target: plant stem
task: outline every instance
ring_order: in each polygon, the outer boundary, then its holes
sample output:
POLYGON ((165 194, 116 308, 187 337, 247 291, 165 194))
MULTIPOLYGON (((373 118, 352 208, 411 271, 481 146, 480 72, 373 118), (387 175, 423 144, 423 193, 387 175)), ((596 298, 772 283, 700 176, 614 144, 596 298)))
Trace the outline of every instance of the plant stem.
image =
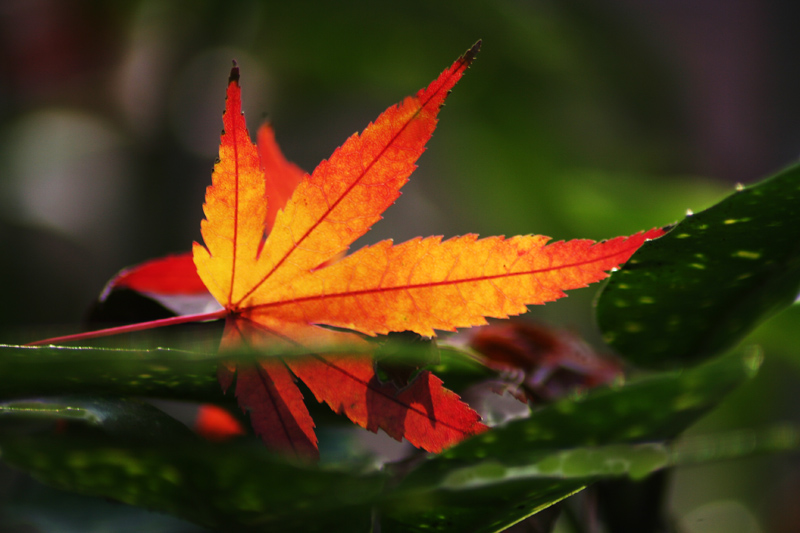
POLYGON ((31 346, 35 345, 56 344, 91 339, 163 327, 187 323, 213 320, 224 318, 230 312, 223 309, 215 312, 179 316, 127 325, 86 332, 50 338, 32 342, 25 344, 31 346))

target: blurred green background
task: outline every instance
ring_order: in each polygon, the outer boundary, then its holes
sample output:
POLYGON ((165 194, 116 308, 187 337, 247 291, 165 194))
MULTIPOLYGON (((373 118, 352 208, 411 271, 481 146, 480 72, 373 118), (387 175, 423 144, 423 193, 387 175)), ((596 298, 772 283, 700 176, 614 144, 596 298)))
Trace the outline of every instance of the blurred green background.
MULTIPOLYGON (((359 245, 385 238, 399 242, 418 235, 543 233, 557 239, 612 237, 677 221, 689 209, 699 211, 728 194, 737 182, 751 183, 794 161, 800 146, 800 79, 795 64, 800 42, 794 23, 800 10, 793 2, 746 0, 676 0, 671 2, 518 0, 439 2, 199 1, 4 0, 0 5, 0 241, 3 249, 0 321, 3 342, 24 342, 39 337, 42 325, 76 325, 108 279, 121 268, 170 252, 187 250, 198 237, 203 196, 216 155, 227 76, 233 58, 241 65, 244 107, 252 133, 265 118, 271 121, 287 157, 309 171, 353 133, 361 130, 385 108, 424 86, 480 38, 483 50, 447 102, 437 130, 399 202, 359 245)), ((681 472, 675 480, 673 508, 686 531, 796 531, 781 498, 800 486, 800 469, 793 458, 769 458, 681 472), (709 524, 738 514, 748 517, 716 530, 709 524)), ((796 309, 769 324, 751 339, 763 344, 767 357, 763 376, 706 425, 706 429, 749 426, 797 417, 796 309)), ((531 310, 531 315, 596 338, 590 304, 595 291, 589 288, 559 302, 531 310)))

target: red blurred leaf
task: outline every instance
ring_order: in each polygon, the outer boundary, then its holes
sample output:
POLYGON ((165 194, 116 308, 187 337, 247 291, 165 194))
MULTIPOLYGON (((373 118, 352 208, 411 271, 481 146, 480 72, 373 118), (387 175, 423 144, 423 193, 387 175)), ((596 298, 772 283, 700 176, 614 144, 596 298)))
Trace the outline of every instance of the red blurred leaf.
MULTIPOLYGON (((614 360, 596 353, 592 348, 574 333, 540 324, 516 322, 488 325, 471 331, 467 334, 469 346, 482 355, 487 366, 509 373, 522 373, 518 382, 526 394, 522 396, 514 395, 522 401, 549 402, 562 397, 571 391, 588 389, 611 382, 622 374, 621 365, 614 360)), ((506 390, 498 389, 501 394, 506 390)))
POLYGON ((265 194, 269 208, 265 220, 265 228, 267 233, 271 231, 277 214, 286 204, 297 186, 305 176, 305 172, 292 162, 287 161, 276 142, 273 129, 267 124, 263 124, 259 129, 257 135, 257 147, 265 177, 265 194))
POLYGON ((244 429, 238 420, 231 415, 227 410, 212 404, 202 404, 198 409, 194 425, 194 430, 200 435, 208 440, 218 442, 228 440, 237 436, 245 434, 244 429))
POLYGON ((204 295, 209 291, 198 275, 193 261, 192 254, 187 252, 150 260, 136 266, 124 269, 107 284, 104 294, 116 288, 128 288, 139 292, 166 295, 204 295))

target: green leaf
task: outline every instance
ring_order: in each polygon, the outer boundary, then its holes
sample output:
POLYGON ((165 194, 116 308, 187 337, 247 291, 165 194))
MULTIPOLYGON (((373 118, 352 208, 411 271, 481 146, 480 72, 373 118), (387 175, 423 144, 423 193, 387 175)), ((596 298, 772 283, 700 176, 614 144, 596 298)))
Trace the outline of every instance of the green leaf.
POLYGON ((597 301, 597 320, 606 340, 615 350, 634 363, 648 367, 678 367, 693 364, 729 349, 766 318, 792 304, 800 290, 800 167, 793 166, 768 180, 738 191, 711 208, 687 217, 662 238, 646 243, 621 270, 613 274, 597 301))
POLYGON ((62 400, 57 403, 33 402, 7 404, 0 414, 4 429, 0 434, 0 451, 5 462, 29 472, 40 481, 66 490, 113 499, 126 503, 173 514, 207 527, 227 531, 368 531, 371 523, 370 503, 380 492, 385 477, 381 475, 362 476, 292 464, 270 453, 261 445, 213 444, 204 442, 188 434, 162 430, 178 423, 148 405, 122 400, 62 400), (34 419, 41 418, 69 420, 68 430, 55 432, 48 428, 31 431, 9 431, 8 418, 34 419), (129 430, 141 427, 143 417, 150 422, 151 431, 138 434, 129 430), (73 424, 84 425, 84 431, 74 431, 73 424), (162 431, 153 432, 153 426, 161 427, 162 431))
POLYGON ((470 439, 420 465, 386 496, 383 505, 383 531, 498 531, 566 497, 600 477, 619 476, 641 477, 668 464, 667 450, 661 446, 641 443, 673 439, 697 419, 716 406, 723 397, 754 374, 761 360, 754 356, 732 355, 688 371, 662 374, 637 380, 623 386, 597 390, 579 399, 566 399, 534 412, 530 418, 513 422, 470 439))
POLYGON ((81 347, 0 345, 0 399, 76 394, 140 395, 188 399, 219 399, 220 391, 216 376, 216 369, 221 356, 162 348, 145 350, 81 347))
POLYGON ((93 434, 95 430, 120 438, 149 443, 167 441, 176 438, 186 438, 193 437, 192 432, 185 426, 153 406, 138 400, 114 400, 97 397, 76 396, 44 399, 8 401, 0 404, 0 429, 6 432, 19 432, 19 426, 28 427, 35 422, 35 428, 41 428, 44 422, 76 423, 93 434))
MULTIPOLYGON (((166 348, 140 349, 127 349, 88 347, 0 345, 0 399, 71 395, 108 394, 119 396, 143 396, 206 401, 218 401, 222 396, 216 373, 218 364, 224 360, 246 360, 273 355, 289 356, 301 354, 283 350, 278 353, 248 353, 219 355, 166 348)), ((453 346, 442 347, 440 360, 432 369, 459 388, 494 374, 453 346)), ((390 346, 395 358, 413 363, 426 355, 427 347, 395 342, 390 346)), ((351 353, 356 350, 363 351, 371 347, 331 346, 330 352, 351 353)))
POLYGON ((564 498, 597 478, 620 475, 639 477, 666 465, 664 447, 640 442, 670 439, 718 402, 721 397, 752 374, 758 361, 731 356, 690 371, 658 375, 615 388, 598 390, 582 398, 561 401, 533 414, 531 418, 505 425, 463 443, 414 469, 398 486, 382 495, 385 474, 361 475, 288 463, 259 446, 235 444, 216 445, 200 441, 169 417, 150 406, 136 401, 65 398, 43 401, 19 400, 0 404, 0 452, 5 461, 60 489, 109 498, 182 517, 207 527, 224 530, 368 531, 372 505, 379 503, 383 531, 455 530, 498 531, 564 498), (67 431, 54 431, 53 424, 37 424, 43 420, 65 420, 67 431))

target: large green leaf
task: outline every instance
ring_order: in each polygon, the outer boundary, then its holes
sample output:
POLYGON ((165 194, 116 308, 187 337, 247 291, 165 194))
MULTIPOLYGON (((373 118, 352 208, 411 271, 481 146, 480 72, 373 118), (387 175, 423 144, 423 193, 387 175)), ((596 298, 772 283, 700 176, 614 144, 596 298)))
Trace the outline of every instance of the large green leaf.
POLYGON ((209 444, 194 437, 172 419, 148 405, 125 400, 99 400, 63 398, 55 401, 15 402, 0 405, 0 451, 5 462, 27 471, 43 482, 67 490, 103 497, 176 515, 204 526, 223 531, 369 531, 371 518, 370 504, 380 492, 385 477, 377 474, 363 476, 290 463, 268 452, 261 445, 209 444), (67 420, 67 428, 41 425, 41 420, 67 420))
POLYGON ((417 467, 397 486, 382 494, 386 475, 364 475, 288 463, 258 446, 205 443, 194 437, 175 421, 150 406, 135 401, 64 398, 48 400, 18 400, 0 404, 0 451, 5 461, 27 471, 45 483, 80 493, 100 496, 176 515, 214 529, 243 531, 273 528, 280 530, 368 531, 372 507, 378 500, 383 531, 498 531, 560 500, 599 478, 624 475, 639 477, 668 464, 665 446, 641 442, 671 439, 753 373, 758 361, 731 356, 690 371, 660 375, 560 402, 536 412, 531 418, 506 425, 463 443, 417 467), (61 419, 67 428, 46 423, 61 419))
POLYGON ((621 270, 613 274, 600 296, 597 305, 597 319, 606 341, 629 360, 647 367, 675 367, 695 363, 732 347, 764 319, 792 304, 800 288, 800 166, 793 166, 770 179, 738 191, 711 208, 687 217, 662 238, 646 243, 621 270))
POLYGON ((77 394, 143 395, 187 399, 219 399, 220 391, 216 376, 216 367, 221 358, 217 355, 162 348, 143 350, 79 347, 0 345, 0 399, 54 395, 77 394))
POLYGON ((719 403, 724 396, 754 374, 760 361, 757 356, 732 355, 688 371, 661 374, 624 385, 596 391, 578 399, 566 399, 535 412, 530 418, 513 422, 466 441, 417 467, 384 499, 384 531, 464 531, 487 532, 498 531, 566 497, 600 477, 619 476, 641 477, 668 464, 668 452, 663 446, 641 443, 673 439, 688 426, 719 403))
MULTIPOLYGON (((290 356, 302 354, 282 351, 278 354, 257 354, 249 353, 221 355, 166 348, 125 349, 88 347, 0 345, 0 400, 4 399, 72 394, 96 394, 129 395, 215 401, 222 397, 216 374, 217 365, 223 360, 264 357, 272 355, 290 356)), ((452 387, 460 388, 489 377, 494 374, 453 346, 441 348, 439 360, 432 369, 452 387)), ((425 357, 427 347, 403 342, 392 342, 390 348, 393 357, 412 365, 425 357)), ((369 350, 371 346, 331 346, 329 351, 350 353, 356 350, 369 350)))

